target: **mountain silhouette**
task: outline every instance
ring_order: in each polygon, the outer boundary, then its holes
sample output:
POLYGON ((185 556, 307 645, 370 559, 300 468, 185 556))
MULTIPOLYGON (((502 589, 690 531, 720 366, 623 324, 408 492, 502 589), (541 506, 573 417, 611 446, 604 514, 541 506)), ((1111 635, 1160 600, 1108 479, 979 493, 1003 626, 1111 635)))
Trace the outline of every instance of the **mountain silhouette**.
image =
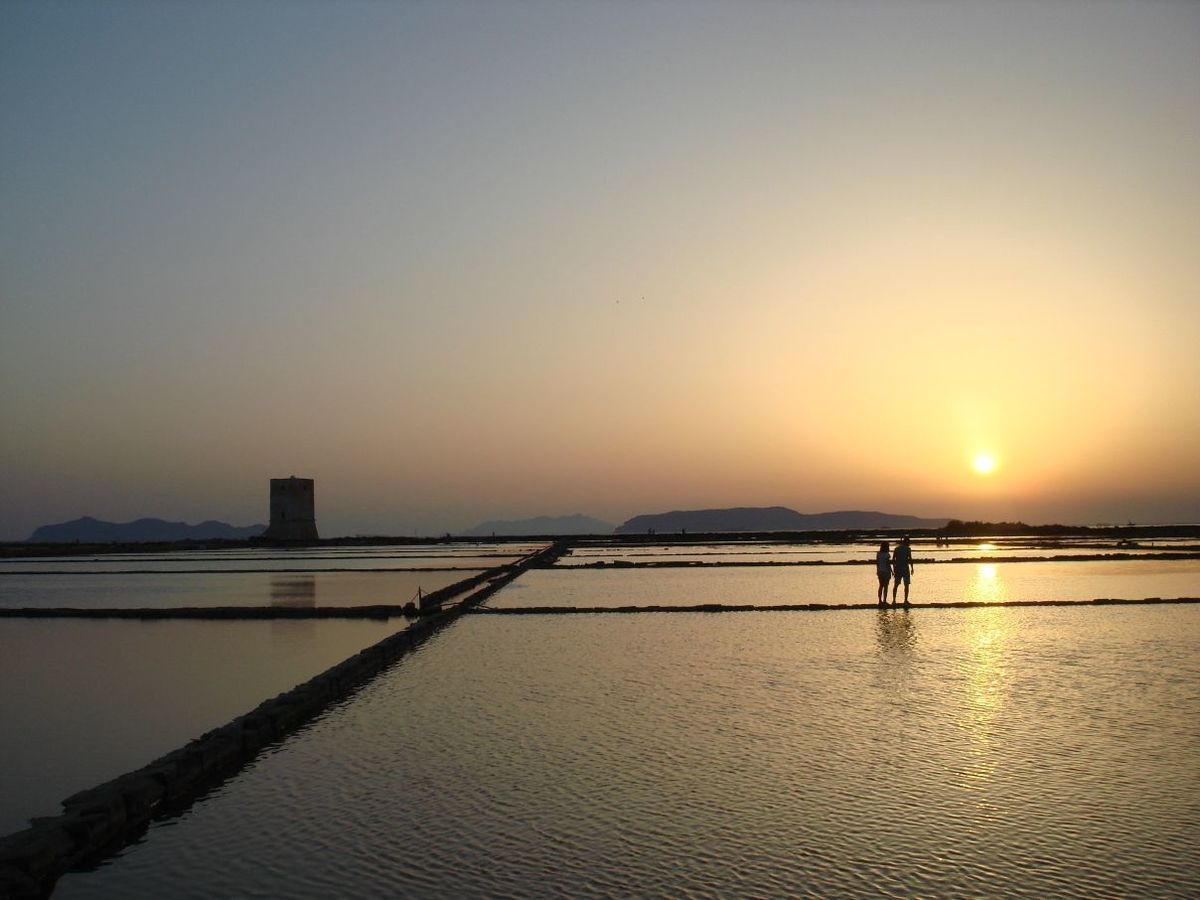
POLYGON ((698 533, 849 530, 868 529, 916 529, 941 528, 950 518, 924 518, 873 511, 840 511, 812 514, 806 514, 781 506, 767 507, 746 507, 684 511, 638 515, 615 528, 615 534, 644 534, 651 530, 666 533, 685 531, 698 533))
POLYGON ((36 529, 28 540, 29 543, 114 543, 169 542, 190 540, 243 539, 259 536, 267 527, 262 524, 240 527, 213 520, 206 521, 196 525, 153 518, 143 518, 127 523, 113 523, 86 516, 69 522, 42 526, 36 529))

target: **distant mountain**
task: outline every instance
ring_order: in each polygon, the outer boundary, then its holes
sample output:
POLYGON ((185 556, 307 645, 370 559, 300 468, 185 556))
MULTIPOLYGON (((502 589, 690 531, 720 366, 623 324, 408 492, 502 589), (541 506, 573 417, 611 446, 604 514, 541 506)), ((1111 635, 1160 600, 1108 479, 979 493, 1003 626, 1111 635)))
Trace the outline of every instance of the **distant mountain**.
POLYGON ((84 517, 69 522, 38 527, 27 541, 31 543, 113 543, 168 542, 189 540, 244 539, 259 536, 267 527, 261 524, 239 527, 211 520, 195 525, 152 518, 143 518, 129 523, 115 523, 84 517))
POLYGON ((616 534, 646 534, 650 529, 665 533, 686 531, 698 533, 777 531, 811 531, 865 529, 909 529, 940 528, 948 522, 948 518, 933 519, 871 511, 840 511, 805 515, 789 508, 776 506, 684 511, 641 515, 631 518, 615 529, 616 534))
POLYGON ((541 516, 528 519, 508 521, 502 520, 484 522, 462 533, 464 537, 546 535, 578 535, 582 534, 605 535, 613 533, 613 524, 580 514, 556 517, 541 516))

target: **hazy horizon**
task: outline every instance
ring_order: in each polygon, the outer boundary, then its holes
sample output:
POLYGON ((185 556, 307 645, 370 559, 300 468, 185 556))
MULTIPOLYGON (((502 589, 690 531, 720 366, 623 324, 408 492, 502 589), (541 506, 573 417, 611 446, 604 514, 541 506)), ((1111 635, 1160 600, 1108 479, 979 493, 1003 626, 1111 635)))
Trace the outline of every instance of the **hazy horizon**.
POLYGON ((1200 522, 1200 119, 1200 5, 1186 2, 657 2, 159 3, 84 2, 0 4, 0 384, 0 540, 25 540, 37 526, 77 519, 266 522, 270 477, 314 477, 321 535, 446 533, 490 520, 579 513, 618 523, 638 513, 779 504, 805 513, 859 508, 915 515, 1067 524, 1200 522))
MULTIPOLYGON (((640 516, 649 515, 665 515, 709 511, 703 508, 690 507, 670 510, 646 510, 613 520, 592 516, 585 511, 540 514, 518 517, 503 517, 462 523, 459 527, 432 531, 423 531, 329 532, 322 523, 318 512, 318 527, 322 539, 353 537, 439 537, 446 534, 457 536, 487 524, 510 523, 543 519, 559 519, 590 518, 610 525, 615 529, 640 516)), ((1153 522, 1149 521, 1135 522, 1131 520, 1061 521, 1032 521, 1018 520, 1032 526, 1051 525, 1082 526, 1094 527, 1135 525, 1148 526, 1196 525, 1200 522, 1186 520, 1153 522)), ((840 507, 820 510, 794 510, 802 514, 824 515, 848 512, 878 513, 919 518, 967 521, 980 521, 971 517, 948 515, 919 516, 900 510, 881 510, 840 507)), ((111 524, 123 525, 146 519, 173 522, 183 521, 186 525, 195 526, 207 521, 217 521, 236 528, 244 528, 256 524, 266 526, 270 518, 268 514, 263 516, 261 522, 231 522, 213 516, 205 520, 188 521, 166 516, 139 516, 127 521, 115 522, 111 524)), ((95 519, 105 521, 99 517, 82 514, 64 522, 42 523, 47 526, 61 525, 82 519, 95 519)), ((766 506, 749 508, 778 508, 779 503, 766 506)), ((743 505, 722 508, 745 508, 743 505)), ((994 520, 998 523, 1015 520, 994 520)))

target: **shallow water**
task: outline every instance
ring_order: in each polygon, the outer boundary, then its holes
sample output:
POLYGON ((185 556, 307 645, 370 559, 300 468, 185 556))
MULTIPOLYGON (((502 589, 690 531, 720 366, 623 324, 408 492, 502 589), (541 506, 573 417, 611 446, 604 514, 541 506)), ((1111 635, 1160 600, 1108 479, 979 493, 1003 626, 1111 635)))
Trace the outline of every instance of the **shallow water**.
POLYGON ((479 570, 427 572, 274 572, 216 573, 87 574, 7 575, 0 579, 0 606, 14 608, 163 608, 237 606, 327 606, 402 605, 415 597, 418 587, 427 593, 478 574, 479 570))
POLYGON ((1196 896, 1200 891, 1200 607, 1001 608, 840 613, 752 613, 524 618, 470 617, 461 621, 180 817, 154 826, 144 841, 98 871, 64 877, 56 897, 160 896, 742 896, 849 895, 1196 896))
POLYGON ((0 627, 0 835, 26 827, 29 816, 58 814, 61 799, 137 768, 309 678, 405 626, 402 621, 314 620, 210 622, 206 621, 4 620, 0 627))
MULTIPOLYGON (((764 541, 729 542, 707 544, 682 544, 588 545, 575 547, 557 562, 560 567, 586 566, 620 561, 637 564, 678 563, 805 564, 819 561, 837 563, 856 561, 873 562, 879 543, 828 543, 799 544, 764 541)), ((1141 542, 1134 546, 1122 546, 1118 541, 1064 540, 1051 545, 1026 539, 997 539, 972 542, 960 541, 939 548, 934 541, 913 542, 913 552, 918 563, 928 560, 973 559, 985 560, 992 557, 1042 559, 1065 555, 1119 554, 1136 556, 1170 552, 1197 552, 1196 539, 1159 539, 1141 542)))
MULTIPOLYGON (((273 548, 240 548, 160 552, 0 558, 0 575, 40 572, 63 573, 198 572, 288 571, 333 571, 396 570, 435 568, 489 568, 513 561, 539 548, 545 544, 451 544, 410 546, 273 548)), ((4 582, 0 576, 0 591, 4 582)))
MULTIPOLYGON (((872 566, 832 566, 825 567, 572 570, 568 568, 530 571, 487 601, 492 608, 544 607, 601 607, 699 604, 704 603, 775 605, 818 603, 848 604, 874 602, 878 584, 872 566)), ((1015 600, 1071 600, 1200 597, 1200 560, 1164 561, 1136 561, 977 563, 917 564, 909 593, 913 602, 1001 602, 1015 600)))
POLYGON ((170 573, 186 574, 264 572, 314 572, 337 571, 366 572, 376 571, 401 572, 417 569, 490 568, 514 561, 518 557, 495 555, 484 556, 468 555, 361 557, 249 558, 204 558, 184 557, 145 559, 134 557, 112 558, 25 559, 0 563, 0 579, 25 574, 50 574, 59 575, 170 573))

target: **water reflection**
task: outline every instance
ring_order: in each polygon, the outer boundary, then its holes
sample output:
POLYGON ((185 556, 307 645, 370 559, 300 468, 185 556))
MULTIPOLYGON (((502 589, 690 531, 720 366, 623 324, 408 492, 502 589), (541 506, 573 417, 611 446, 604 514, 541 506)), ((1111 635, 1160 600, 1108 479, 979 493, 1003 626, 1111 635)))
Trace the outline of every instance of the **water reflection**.
POLYGON ((877 615, 876 630, 877 645, 881 654, 898 662, 910 661, 915 651, 917 635, 915 625, 908 610, 880 610, 877 615))
MULTIPOLYGON (((999 608, 986 608, 976 611, 964 621, 966 654, 964 658, 965 694, 960 720, 968 741, 969 757, 962 771, 963 787, 977 790, 996 775, 997 760, 994 739, 999 726, 997 720, 1004 708, 1008 678, 1007 667, 1007 647, 1010 637, 1010 618, 1007 611, 999 608)), ((987 580, 981 573, 976 580, 987 580)))
POLYGON ((53 896, 63 898, 141 896, 613 896, 1200 896, 1196 843, 1200 607, 926 610, 890 613, 468 617, 249 767, 179 818, 153 826, 146 840, 96 871, 66 875, 53 896), (432 848, 412 866, 413 846, 432 848))
POLYGON ((1006 585, 997 565, 993 563, 980 563, 976 565, 974 575, 966 586, 966 599, 973 602, 988 603, 996 603, 1003 602, 1009 599, 1006 585))
POLYGON ((270 585, 270 605, 274 607, 316 607, 316 580, 314 575, 290 575, 272 575, 270 585))
MULTIPOLYGON (((774 605, 805 603, 860 603, 873 596, 876 582, 873 568, 852 564, 797 568, 684 567, 672 569, 600 569, 556 568, 530 571, 488 601, 493 608, 552 607, 607 607, 637 605, 691 605, 699 603, 774 605)), ((918 605, 929 602, 987 602, 1089 600, 1098 597, 1120 597, 1125 599, 1195 597, 1200 586, 1200 560, 1106 560, 1093 562, 1008 562, 976 561, 958 564, 919 565, 911 598, 918 605)), ((322 597, 322 604, 329 605, 329 597, 322 597)))
POLYGON ((913 664, 916 652, 917 630, 909 610, 881 610, 877 612, 876 624, 877 674, 878 683, 886 695, 899 704, 899 708, 908 708, 917 667, 913 664))

